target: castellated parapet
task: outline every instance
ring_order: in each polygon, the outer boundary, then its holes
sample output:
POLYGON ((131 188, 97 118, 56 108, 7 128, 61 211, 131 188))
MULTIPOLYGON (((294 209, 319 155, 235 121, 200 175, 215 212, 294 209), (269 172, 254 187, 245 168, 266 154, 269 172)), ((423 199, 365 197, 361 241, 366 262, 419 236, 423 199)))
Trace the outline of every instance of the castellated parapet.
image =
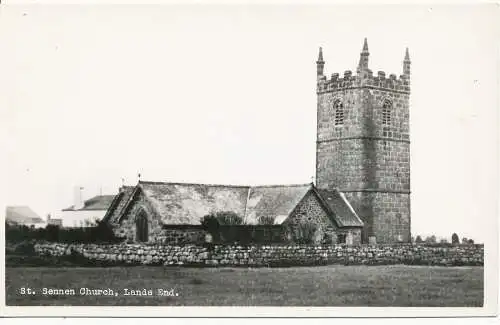
POLYGON ((410 57, 407 49, 403 62, 403 74, 399 76, 380 71, 375 74, 368 68, 369 60, 368 44, 365 40, 355 75, 351 70, 346 70, 343 74, 333 73, 329 78, 325 75, 322 48, 317 61, 317 114, 316 187, 327 189, 335 188, 344 193, 366 225, 361 234, 363 242, 393 243, 410 241, 410 140, 409 117, 410 77, 410 57))
POLYGON ((335 91, 360 88, 363 87, 370 89, 377 89, 395 91, 403 93, 410 93, 410 80, 409 76, 403 75, 398 76, 395 74, 386 75, 385 71, 378 71, 375 76, 372 71, 368 69, 367 71, 363 71, 360 75, 353 75, 351 70, 346 70, 341 77, 338 73, 333 73, 329 79, 324 75, 318 78, 317 91, 318 94, 335 91))

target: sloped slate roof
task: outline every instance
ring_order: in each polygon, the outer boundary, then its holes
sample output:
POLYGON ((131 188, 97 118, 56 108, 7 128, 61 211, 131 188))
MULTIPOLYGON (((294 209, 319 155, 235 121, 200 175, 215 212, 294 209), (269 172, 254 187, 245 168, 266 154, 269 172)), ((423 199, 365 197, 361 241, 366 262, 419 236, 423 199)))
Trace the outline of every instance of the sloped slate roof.
POLYGON ((84 203, 84 207, 80 210, 107 210, 111 204, 115 196, 116 195, 99 195, 87 200, 84 203))
POLYGON ((328 207, 333 214, 338 223, 340 227, 359 227, 364 225, 362 221, 356 213, 348 201, 345 197, 344 194, 335 189, 333 190, 317 189, 318 194, 324 202, 328 207))
POLYGON ((275 216, 275 224, 282 224, 293 210, 310 190, 315 190, 326 209, 335 219, 340 227, 349 226, 364 226, 362 222, 342 194, 336 190, 332 191, 318 190, 311 184, 256 186, 217 185, 205 184, 174 183, 140 181, 136 187, 124 187, 114 199, 103 220, 112 223, 117 223, 122 217, 127 206, 132 203, 134 193, 142 191, 161 218, 163 224, 189 224, 193 225, 200 224, 203 217, 210 213, 220 211, 231 211, 243 217, 245 224, 257 224, 261 216, 275 216))
POLYGON ((245 224, 259 224, 259 216, 276 216, 275 223, 280 225, 289 215, 292 211, 311 188, 311 184, 300 184, 298 185, 257 186, 249 188, 249 192, 245 220, 245 224))
POLYGON ((6 209, 6 221, 17 224, 25 224, 40 223, 44 223, 44 220, 37 215, 32 209, 27 206, 8 206, 6 209))
POLYGON ((65 209, 62 210, 64 211, 71 211, 76 210, 74 211, 89 210, 108 210, 112 202, 115 197, 115 195, 99 195, 84 201, 84 205, 82 208, 75 210, 73 205, 65 209))
POLYGON ((249 187, 245 186, 236 186, 193 184, 167 183, 148 182, 140 182, 139 185, 143 192, 159 213, 164 224, 200 224, 203 217, 211 212, 222 211, 232 211, 241 216, 245 215, 245 208, 249 187))
POLYGON ((113 199, 110 205, 108 210, 103 218, 103 221, 113 223, 117 222, 120 216, 123 209, 130 198, 136 186, 122 186, 119 192, 113 199))

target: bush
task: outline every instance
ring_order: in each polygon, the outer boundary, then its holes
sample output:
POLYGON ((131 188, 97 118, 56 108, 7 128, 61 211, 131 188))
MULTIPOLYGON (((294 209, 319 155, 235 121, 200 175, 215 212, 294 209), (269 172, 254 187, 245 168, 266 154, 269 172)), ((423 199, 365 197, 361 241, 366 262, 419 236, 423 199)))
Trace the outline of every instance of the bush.
POLYGON ((24 241, 33 239, 34 240, 46 240, 46 230, 41 228, 37 229, 25 226, 26 225, 11 225, 6 222, 5 225, 5 231, 6 241, 11 242, 19 243, 24 241))
POLYGON ((217 219, 214 215, 207 215, 202 218, 201 224, 204 230, 208 232, 212 237, 213 242, 219 242, 220 240, 220 236, 219 227, 220 225, 217 219))
POLYGON ((240 223, 240 218, 236 214, 224 212, 222 213, 210 214, 203 217, 201 222, 202 228, 211 235, 213 243, 236 243, 244 245, 255 243, 283 243, 286 239, 284 233, 285 229, 279 225, 245 225, 240 223))
POLYGON ((244 245, 255 243, 263 244, 276 243, 280 243, 284 242, 284 238, 283 234, 285 230, 284 228, 278 225, 234 225, 232 226, 220 226, 219 230, 221 242, 228 243, 236 243, 244 245))
POLYGON ((455 233, 453 233, 451 239, 452 240, 452 244, 458 244, 460 243, 459 238, 459 236, 455 233))
POLYGON ((6 241, 13 242, 20 242, 32 240, 42 240, 52 242, 77 243, 114 243, 122 241, 122 238, 116 237, 110 227, 105 223, 98 223, 97 225, 92 227, 72 228, 61 228, 56 225, 49 225, 45 228, 36 229, 23 226, 16 226, 6 225, 6 241))
POLYGON ((423 241, 420 235, 418 235, 415 240, 416 243, 422 243, 423 241))
POLYGON ((202 227, 207 230, 210 229, 214 229, 218 228, 220 224, 215 216, 210 214, 211 215, 206 215, 202 218, 201 223, 202 227))
POLYGON ((323 244, 329 245, 334 244, 333 237, 331 233, 327 232, 326 232, 323 234, 322 243, 323 244))
POLYGON ((55 225, 47 225, 45 229, 45 235, 46 233, 45 240, 49 241, 53 241, 55 242, 59 241, 59 226, 55 225))
POLYGON ((312 244, 314 241, 315 234, 317 230, 317 225, 312 223, 306 222, 302 222, 290 228, 291 240, 299 244, 312 244))
POLYGON ((437 236, 433 235, 429 237, 426 237, 426 238, 425 242, 428 243, 436 243, 436 237, 437 236))
POLYGON ((218 211, 220 212, 211 213, 203 217, 201 222, 202 226, 210 228, 215 228, 217 222, 217 225, 243 225, 243 218, 242 218, 234 212, 230 211, 218 211))
POLYGON ((263 225, 274 225, 275 219, 275 217, 273 216, 267 216, 263 215, 258 218, 258 224, 263 225))
POLYGON ((242 225, 243 223, 243 218, 242 218, 234 212, 228 211, 222 211, 214 214, 215 219, 216 218, 220 225, 242 225))

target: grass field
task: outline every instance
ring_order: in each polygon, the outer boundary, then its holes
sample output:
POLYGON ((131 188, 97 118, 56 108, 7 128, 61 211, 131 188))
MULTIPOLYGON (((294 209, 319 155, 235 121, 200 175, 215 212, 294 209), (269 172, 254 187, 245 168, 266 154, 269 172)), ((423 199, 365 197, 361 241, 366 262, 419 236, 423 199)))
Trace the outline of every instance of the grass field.
POLYGON ((143 306, 152 305, 215 306, 416 306, 477 307, 483 306, 483 267, 438 267, 400 266, 336 266, 280 268, 166 268, 160 267, 96 268, 6 267, 6 305, 71 305, 75 306, 118 305, 143 306), (118 296, 88 296, 79 294, 79 288, 102 289, 111 288, 118 296), (42 295, 42 288, 75 289, 76 295, 42 295), (125 289, 151 289, 154 296, 123 296, 125 289), (157 296, 157 289, 164 289, 179 296, 157 296), (22 288, 32 288, 36 295, 20 294, 22 288))

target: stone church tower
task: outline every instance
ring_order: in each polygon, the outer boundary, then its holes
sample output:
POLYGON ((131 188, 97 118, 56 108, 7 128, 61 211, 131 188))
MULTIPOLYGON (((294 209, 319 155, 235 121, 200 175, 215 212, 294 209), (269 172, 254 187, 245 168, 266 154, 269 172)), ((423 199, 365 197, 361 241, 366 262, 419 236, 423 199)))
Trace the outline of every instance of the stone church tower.
POLYGON ((410 231, 410 148, 409 125, 410 69, 410 60, 407 48, 403 63, 403 74, 398 77, 394 74, 388 76, 380 70, 375 76, 368 67, 369 55, 367 40, 365 39, 355 76, 349 69, 341 76, 336 72, 328 79, 324 74, 324 63, 322 49, 320 48, 317 62, 317 138, 316 161, 316 186, 321 189, 331 189, 336 188, 344 194, 365 224, 362 234, 362 241, 366 243, 374 241, 378 243, 409 242, 411 238, 410 231))

